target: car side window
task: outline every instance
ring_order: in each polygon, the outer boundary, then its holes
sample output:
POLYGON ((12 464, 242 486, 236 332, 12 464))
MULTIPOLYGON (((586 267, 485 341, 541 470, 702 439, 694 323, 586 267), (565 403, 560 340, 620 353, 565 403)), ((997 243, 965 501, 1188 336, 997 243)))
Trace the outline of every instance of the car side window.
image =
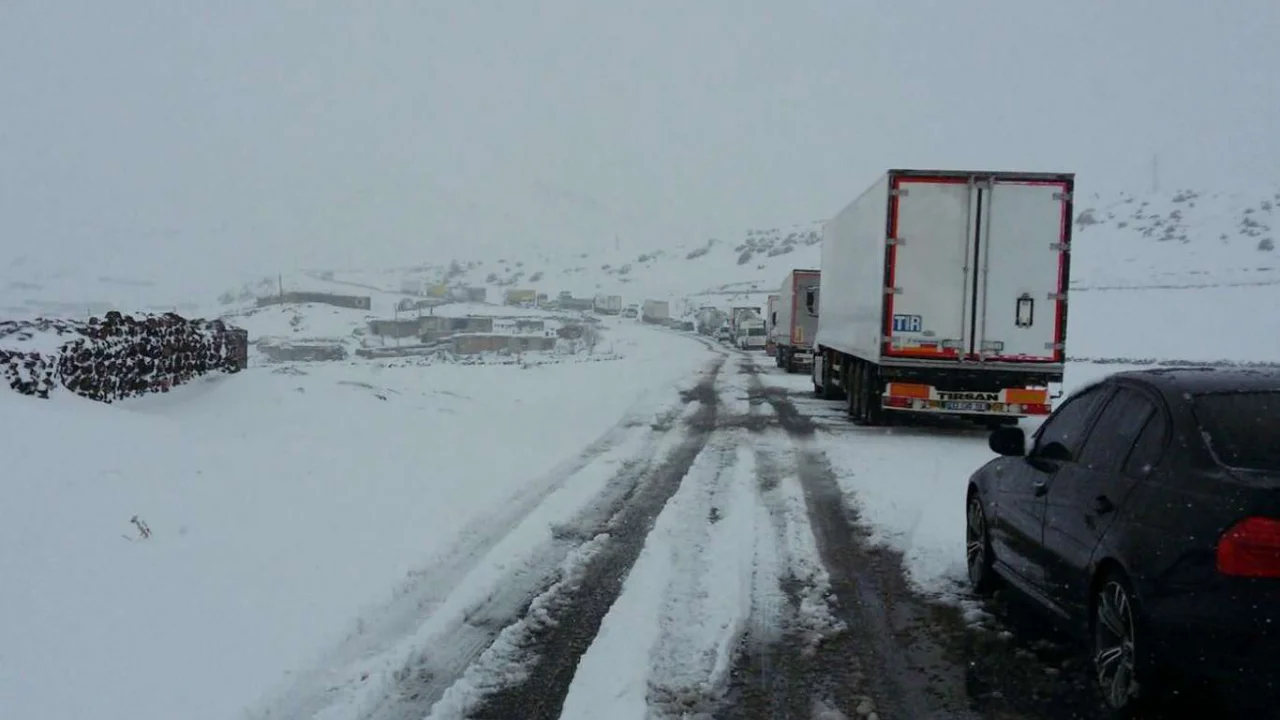
POLYGON ((1159 412, 1155 412, 1149 419, 1135 442, 1125 463, 1123 471, 1125 475, 1140 479, 1146 477, 1159 463, 1162 457, 1167 435, 1167 424, 1163 416, 1159 412))
POLYGON ((1099 386, 1087 390, 1069 399, 1048 418, 1037 434, 1036 449, 1042 448, 1053 442, 1059 442, 1068 449, 1073 457, 1079 457, 1079 453, 1089 427, 1089 423, 1099 402, 1106 397, 1109 387, 1099 386))
POLYGON ((1156 408, 1141 392, 1125 387, 1120 387, 1102 410, 1092 432, 1081 451, 1079 458, 1082 467, 1099 472, 1114 472, 1125 462, 1148 421, 1155 414, 1156 408))

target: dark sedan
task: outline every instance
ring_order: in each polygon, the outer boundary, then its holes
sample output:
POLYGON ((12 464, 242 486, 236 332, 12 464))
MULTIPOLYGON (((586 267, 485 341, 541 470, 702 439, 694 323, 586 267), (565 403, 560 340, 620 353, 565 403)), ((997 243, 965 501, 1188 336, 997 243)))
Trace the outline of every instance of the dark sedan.
POLYGON ((1088 639, 1102 696, 1113 709, 1132 709, 1169 687, 1164 678, 1183 676, 1230 681, 1233 691, 1273 691, 1280 648, 1280 369, 1180 369, 1121 373, 1072 394, 1027 441, 1021 427, 994 431, 989 444, 999 456, 971 477, 966 508, 969 576, 977 591, 986 591, 1004 580, 1088 639))

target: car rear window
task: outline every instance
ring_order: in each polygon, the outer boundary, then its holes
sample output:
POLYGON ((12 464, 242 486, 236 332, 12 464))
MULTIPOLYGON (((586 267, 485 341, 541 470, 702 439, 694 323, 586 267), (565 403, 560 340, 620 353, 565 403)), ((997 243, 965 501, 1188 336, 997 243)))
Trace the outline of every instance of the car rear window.
POLYGON ((1230 467, 1255 470, 1280 471, 1280 391, 1201 394, 1194 397, 1195 414, 1206 439, 1214 453, 1222 463, 1230 467))

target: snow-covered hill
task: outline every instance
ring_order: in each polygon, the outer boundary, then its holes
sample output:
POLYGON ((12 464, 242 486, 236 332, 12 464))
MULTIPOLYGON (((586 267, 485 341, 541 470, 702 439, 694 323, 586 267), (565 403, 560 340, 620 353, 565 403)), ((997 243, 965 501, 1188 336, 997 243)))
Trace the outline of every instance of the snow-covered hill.
MULTIPOLYGON (((1193 287, 1212 284, 1280 282, 1280 263, 1274 253, 1277 221, 1280 217, 1280 188, 1268 188, 1251 195, 1210 193, 1186 190, 1148 196, 1081 194, 1076 199, 1074 282, 1075 289, 1110 287, 1193 287)), ((436 259, 407 268, 336 274, 344 280, 393 290, 403 277, 495 287, 533 287, 553 295, 565 289, 579 295, 606 293, 679 297, 746 287, 772 288, 789 268, 818 266, 821 221, 787 227, 749 230, 741 237, 678 243, 626 255, 606 244, 597 252, 560 255, 549 249, 533 248, 521 256, 494 258, 453 257, 436 259)))
MULTIPOLYGON (((1268 189, 1250 195, 1209 193, 1187 190, 1148 196, 1079 194, 1074 229, 1069 353, 1075 358, 1280 361, 1280 340, 1258 331, 1257 310, 1275 306, 1280 298, 1280 253, 1274 247, 1280 224, 1280 189, 1268 189)), ((284 288, 372 294, 376 312, 387 313, 402 296, 398 291, 406 279, 487 287, 492 303, 507 288, 532 288, 553 297, 564 290, 583 298, 599 293, 620 294, 628 304, 650 298, 670 300, 676 313, 702 306, 749 302, 761 305, 790 269, 820 266, 821 223, 812 222, 788 227, 747 231, 741 238, 673 244, 638 254, 626 254, 605 245, 599 252, 558 255, 552 250, 533 248, 520 257, 487 258, 452 257, 403 267, 356 272, 308 273, 285 275, 284 288)), ((223 308, 232 308, 256 295, 277 292, 281 279, 269 278, 223 294, 223 308)))

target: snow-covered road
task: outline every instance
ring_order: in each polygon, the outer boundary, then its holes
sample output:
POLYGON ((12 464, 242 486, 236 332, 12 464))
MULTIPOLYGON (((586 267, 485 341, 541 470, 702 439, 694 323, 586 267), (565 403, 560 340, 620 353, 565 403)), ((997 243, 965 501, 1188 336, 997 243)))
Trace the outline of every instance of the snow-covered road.
POLYGON ((984 433, 965 426, 860 428, 846 421, 838 404, 816 400, 807 376, 785 374, 761 353, 746 354, 688 334, 619 323, 606 334, 615 353, 502 366, 374 362, 284 364, 109 407, 65 397, 46 402, 6 396, 0 406, 17 438, 9 459, 8 511, 0 525, 0 573, 23 583, 0 593, 0 614, 22 620, 0 626, 0 706, 23 718, 411 720, 457 718, 1069 718, 1091 716, 1079 658, 1052 637, 1010 628, 1002 604, 975 604, 962 591, 964 479, 989 456, 984 433), (127 521, 135 512, 152 526, 150 538, 131 537, 127 521), (77 693, 57 692, 67 677, 77 678, 77 693))
POLYGON ((922 624, 929 609, 906 590, 900 569, 867 547, 809 417, 797 411, 785 376, 765 375, 762 358, 707 344, 711 356, 692 383, 649 423, 619 422, 602 447, 593 446, 564 468, 557 484, 591 483, 596 492, 539 544, 512 547, 506 538, 546 500, 533 492, 510 503, 503 518, 484 523, 442 566, 420 576, 421 587, 408 590, 417 607, 431 607, 403 643, 408 660, 378 684, 359 672, 347 688, 313 684, 276 700, 273 716, 399 720, 411 718, 612 718, 755 717, 866 716, 916 718, 965 716, 963 673, 957 665, 940 662, 941 650, 922 624))

